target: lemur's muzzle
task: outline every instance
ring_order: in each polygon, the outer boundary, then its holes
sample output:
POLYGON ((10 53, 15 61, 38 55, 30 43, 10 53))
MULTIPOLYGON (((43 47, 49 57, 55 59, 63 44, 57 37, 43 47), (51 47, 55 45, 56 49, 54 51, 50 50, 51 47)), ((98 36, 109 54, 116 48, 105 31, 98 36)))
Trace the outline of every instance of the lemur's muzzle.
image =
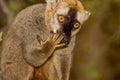
POLYGON ((65 35, 62 41, 61 42, 61 43, 65 43, 66 45, 70 42, 70 38, 65 35))
POLYGON ((61 42, 62 43, 66 43, 64 44, 68 45, 70 41, 71 31, 65 31, 67 30, 63 31, 65 30, 61 31, 56 31, 59 33, 63 35, 64 37, 61 42))

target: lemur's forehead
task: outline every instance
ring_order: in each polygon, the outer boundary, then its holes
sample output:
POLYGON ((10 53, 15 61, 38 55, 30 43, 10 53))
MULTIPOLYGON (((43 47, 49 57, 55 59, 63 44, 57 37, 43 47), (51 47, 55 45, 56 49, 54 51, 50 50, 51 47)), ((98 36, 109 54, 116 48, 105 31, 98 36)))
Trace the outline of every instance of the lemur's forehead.
POLYGON ((60 15, 63 15, 71 17, 73 19, 74 18, 80 22, 81 24, 83 21, 83 19, 84 13, 76 10, 72 8, 61 8, 59 9, 58 9, 56 13, 60 15))
POLYGON ((57 4, 57 6, 56 10, 61 13, 64 12, 62 13, 67 13, 71 8, 77 11, 83 11, 84 10, 83 5, 79 2, 81 1, 71 0, 67 0, 69 1, 64 1, 57 4))
POLYGON ((62 7, 58 9, 56 13, 59 14, 63 15, 67 15, 67 14, 69 10, 70 9, 66 7, 62 7))

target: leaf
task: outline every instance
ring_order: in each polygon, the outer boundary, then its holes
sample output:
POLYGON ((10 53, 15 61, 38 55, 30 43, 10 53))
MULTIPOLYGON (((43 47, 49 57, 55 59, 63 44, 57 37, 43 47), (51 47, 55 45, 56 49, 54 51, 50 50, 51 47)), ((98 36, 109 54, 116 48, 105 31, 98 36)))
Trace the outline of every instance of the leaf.
POLYGON ((95 71, 91 71, 91 76, 96 80, 100 80, 101 76, 101 74, 97 71, 93 70, 95 71))
POLYGON ((6 32, 2 32, 2 34, 1 39, 4 40, 7 34, 6 32))

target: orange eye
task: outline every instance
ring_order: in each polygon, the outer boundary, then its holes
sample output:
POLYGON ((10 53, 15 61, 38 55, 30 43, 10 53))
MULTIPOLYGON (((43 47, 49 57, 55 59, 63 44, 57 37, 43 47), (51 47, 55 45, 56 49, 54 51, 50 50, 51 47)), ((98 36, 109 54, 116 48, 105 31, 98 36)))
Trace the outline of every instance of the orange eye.
POLYGON ((77 21, 74 25, 74 28, 79 28, 80 25, 77 21))
POLYGON ((65 20, 64 17, 65 16, 59 16, 59 18, 58 18, 60 22, 63 22, 65 20))

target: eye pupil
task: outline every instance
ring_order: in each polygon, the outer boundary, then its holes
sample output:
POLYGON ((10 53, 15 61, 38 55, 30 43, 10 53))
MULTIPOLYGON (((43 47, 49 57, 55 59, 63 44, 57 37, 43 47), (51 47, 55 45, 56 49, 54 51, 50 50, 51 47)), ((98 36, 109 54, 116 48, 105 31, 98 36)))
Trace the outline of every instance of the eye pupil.
POLYGON ((59 21, 62 22, 64 21, 64 16, 59 16, 59 21))

